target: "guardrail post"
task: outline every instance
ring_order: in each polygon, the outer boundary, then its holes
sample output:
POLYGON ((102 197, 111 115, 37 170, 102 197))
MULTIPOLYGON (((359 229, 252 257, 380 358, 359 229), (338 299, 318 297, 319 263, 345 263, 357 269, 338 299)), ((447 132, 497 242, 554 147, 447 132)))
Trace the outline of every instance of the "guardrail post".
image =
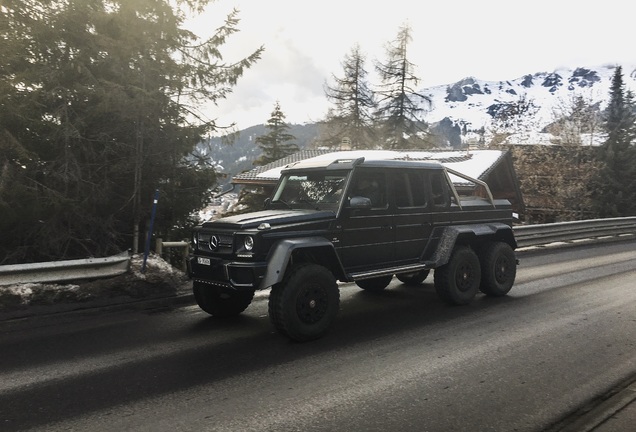
POLYGON ((182 258, 182 271, 186 272, 187 274, 187 262, 189 250, 189 243, 188 239, 183 239, 184 243, 187 244, 183 247, 182 258))
POLYGON ((185 239, 182 241, 174 242, 166 241, 168 242, 163 242, 162 238, 157 238, 155 246, 155 253, 159 256, 161 256, 164 248, 169 248, 174 247, 182 249, 181 262, 181 270, 185 272, 187 271, 187 263, 189 244, 189 240, 185 239))

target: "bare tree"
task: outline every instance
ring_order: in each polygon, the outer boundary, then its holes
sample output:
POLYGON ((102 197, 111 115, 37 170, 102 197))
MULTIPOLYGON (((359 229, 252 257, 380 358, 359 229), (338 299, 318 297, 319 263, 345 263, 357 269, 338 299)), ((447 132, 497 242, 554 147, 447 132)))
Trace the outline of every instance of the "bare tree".
POLYGON ((528 121, 538 110, 532 99, 528 99, 525 94, 520 96, 518 101, 501 103, 493 105, 488 108, 488 112, 493 118, 491 129, 491 146, 507 143, 512 136, 516 136, 518 143, 527 141, 532 128, 528 121))
POLYGON ((395 41, 387 46, 386 53, 387 58, 384 63, 376 62, 376 69, 382 82, 378 87, 377 91, 379 107, 377 115, 381 124, 386 145, 384 146, 391 148, 421 148, 432 147, 428 137, 428 126, 424 120, 422 115, 431 102, 431 98, 416 91, 419 80, 414 73, 415 65, 408 60, 408 45, 412 38, 410 25, 403 25, 399 30, 395 41))
POLYGON ((327 98, 333 105, 323 123, 323 129, 320 140, 330 147, 348 146, 353 149, 375 148, 375 140, 373 111, 376 107, 373 93, 367 80, 368 73, 365 67, 365 56, 361 53, 359 45, 355 45, 345 57, 342 63, 343 71, 343 77, 332 75, 333 85, 325 84, 325 93, 327 98))
POLYGON ((593 145, 599 130, 601 123, 601 116, 599 102, 595 103, 590 99, 586 99, 581 96, 573 96, 569 101, 559 104, 554 108, 553 113, 555 121, 547 127, 547 131, 554 135, 553 143, 567 146, 586 145, 593 145))

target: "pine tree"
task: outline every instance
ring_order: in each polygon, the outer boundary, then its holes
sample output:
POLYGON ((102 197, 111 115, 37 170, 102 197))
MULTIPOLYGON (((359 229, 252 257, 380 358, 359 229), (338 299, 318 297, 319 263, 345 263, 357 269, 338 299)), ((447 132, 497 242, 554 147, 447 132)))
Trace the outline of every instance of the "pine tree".
POLYGON ((419 93, 414 89, 418 84, 419 80, 414 74, 415 65, 408 60, 408 45, 412 38, 411 29, 407 24, 399 29, 397 37, 393 44, 389 45, 386 52, 387 58, 385 63, 376 62, 376 69, 382 82, 377 91, 379 108, 377 114, 382 126, 386 147, 394 149, 405 148, 424 148, 432 146, 428 139, 428 127, 422 117, 426 106, 430 105, 431 99, 427 96, 419 93))
POLYGON ((326 119, 323 123, 324 131, 320 140, 330 147, 339 147, 343 142, 348 144, 353 149, 375 148, 375 139, 373 111, 376 107, 374 96, 367 80, 367 72, 365 68, 365 58, 356 44, 347 55, 342 63, 344 77, 340 78, 332 75, 335 85, 325 85, 325 92, 327 99, 335 105, 329 112, 326 119))
POLYGON ((600 151, 600 158, 603 164, 600 175, 594 186, 597 192, 597 204, 599 214, 604 217, 630 216, 636 214, 636 148, 635 144, 636 122, 636 110, 633 94, 625 91, 621 66, 617 66, 613 76, 610 91, 610 99, 605 112, 603 127, 607 137, 600 151))
MULTIPOLYGON (((256 137, 254 142, 262 149, 262 154, 252 164, 256 166, 262 166, 279 160, 298 151, 298 146, 290 141, 295 140, 294 136, 288 133, 289 126, 285 121, 285 116, 281 109, 279 101, 277 101, 269 119, 266 124, 267 134, 256 137)), ((231 214, 238 214, 247 212, 260 210, 263 206, 264 201, 272 192, 270 187, 262 187, 246 186, 240 191, 236 208, 231 214)))
POLYGON ((285 121, 285 116, 281 109, 279 101, 277 101, 269 119, 266 124, 266 128, 270 131, 267 134, 256 137, 255 142, 261 149, 263 153, 258 159, 253 162, 254 165, 261 166, 281 159, 298 151, 298 146, 290 141, 295 140, 294 136, 288 133, 289 126, 285 121))
POLYGON ((198 110, 202 103, 221 100, 230 92, 239 76, 260 57, 260 49, 235 63, 224 63, 219 49, 237 29, 237 11, 232 12, 211 39, 203 40, 183 28, 186 17, 180 7, 202 8, 211 0, 5 0, 0 8, 0 115, 0 230, 9 233, 0 244, 0 262, 31 261, 105 255, 130 248, 137 249, 150 213, 154 189, 159 188, 161 193, 156 229, 165 239, 180 229, 189 229, 191 215, 204 204, 215 181, 214 169, 208 163, 188 156, 203 136, 216 129, 216 124, 202 117, 198 110))

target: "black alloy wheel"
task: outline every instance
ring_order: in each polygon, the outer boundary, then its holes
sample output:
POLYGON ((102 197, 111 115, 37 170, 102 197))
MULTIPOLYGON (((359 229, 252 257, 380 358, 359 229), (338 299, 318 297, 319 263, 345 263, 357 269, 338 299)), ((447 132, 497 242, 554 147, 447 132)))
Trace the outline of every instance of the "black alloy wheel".
POLYGON ((254 294, 254 290, 244 291, 237 291, 230 288, 217 286, 195 281, 193 284, 193 293, 196 301, 200 308, 207 313, 213 316, 221 318, 236 316, 245 310, 252 301, 254 294))
POLYGON ((437 293, 446 303, 457 305, 462 305, 470 303, 472 301, 479 289, 481 277, 481 269, 479 259, 475 253, 470 247, 464 246, 458 246, 454 250, 448 263, 436 269, 434 273, 434 282, 437 293))
POLYGON ((268 307, 271 322, 278 331, 293 340, 302 342, 322 337, 328 330, 332 324, 339 310, 339 290, 335 279, 332 273, 324 267, 313 263, 302 263, 293 267, 282 282, 273 286, 271 290, 268 307))
POLYGON ((490 296, 499 297, 506 295, 513 286, 516 276, 516 271, 517 263, 514 251, 507 243, 499 242, 492 242, 484 246, 481 251, 481 262, 482 272, 480 290, 485 294, 490 296))

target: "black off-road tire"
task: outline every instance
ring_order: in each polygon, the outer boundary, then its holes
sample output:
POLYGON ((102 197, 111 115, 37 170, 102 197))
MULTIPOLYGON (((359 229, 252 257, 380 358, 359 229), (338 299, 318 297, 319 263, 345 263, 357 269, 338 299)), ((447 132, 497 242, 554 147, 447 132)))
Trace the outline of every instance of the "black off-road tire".
POLYGON ((384 276, 368 279, 359 280, 355 282, 358 286, 366 291, 375 292, 379 292, 385 289, 390 283, 392 279, 393 275, 384 276))
POLYGON ((193 292, 196 302, 202 310, 213 316, 221 318, 236 316, 245 310, 251 302, 254 296, 254 291, 237 291, 227 288, 197 282, 193 282, 193 292))
POLYGON ((396 275, 397 279, 403 283, 410 286, 416 286, 422 284, 429 274, 430 270, 422 270, 417 272, 411 273, 400 274, 396 275))
POLYGON ((448 263, 434 270, 434 284, 439 297, 447 303, 455 305, 462 305, 470 303, 472 301, 479 289, 481 277, 481 270, 479 258, 471 248, 464 246, 458 246, 454 250, 448 263))
POLYGON ((482 272, 480 290, 485 294, 490 296, 499 297, 506 295, 513 286, 516 276, 516 258, 513 250, 507 243, 501 242, 493 242, 485 245, 480 251, 481 271, 482 272))
POLYGON ((278 331, 293 340, 301 342, 312 340, 322 337, 328 330, 332 324, 339 310, 340 295, 336 280, 331 272, 323 266, 310 263, 304 263, 294 266, 282 282, 273 286, 270 293, 268 308, 271 322, 278 331))

